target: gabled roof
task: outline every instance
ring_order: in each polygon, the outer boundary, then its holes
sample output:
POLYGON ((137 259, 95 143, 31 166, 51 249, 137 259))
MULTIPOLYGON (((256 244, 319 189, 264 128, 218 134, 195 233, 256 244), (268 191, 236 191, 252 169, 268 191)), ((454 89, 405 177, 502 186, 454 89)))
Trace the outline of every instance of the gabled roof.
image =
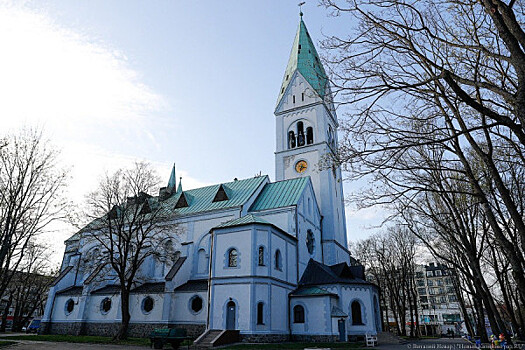
POLYGON ((298 71, 306 80, 321 98, 324 99, 328 79, 311 38, 303 21, 301 15, 301 18, 291 51, 287 67, 286 68, 277 102, 277 107, 285 93, 295 71, 298 71))
POLYGON ((334 296, 338 297, 338 295, 321 288, 313 286, 314 287, 300 287, 291 293, 290 296, 334 296))
POLYGON ((219 187, 213 200, 213 202, 217 202, 227 200, 229 199, 227 188, 225 185, 221 184, 219 187))
POLYGON ((348 315, 338 307, 334 305, 331 310, 331 317, 348 317, 348 315))
POLYGON ((310 259, 306 268, 299 282, 299 286, 305 286, 329 284, 366 284, 371 285, 371 283, 359 278, 355 278, 351 272, 348 275, 349 269, 342 268, 338 265, 328 266, 314 260, 310 259))
POLYGON ((81 286, 71 286, 55 293, 56 295, 71 296, 75 296, 82 295, 83 287, 81 286))
MULTIPOLYGON (((253 196, 258 188, 264 183, 269 181, 268 176, 264 175, 242 180, 237 180, 227 183, 214 185, 185 191, 180 191, 161 201, 158 197, 152 198, 148 198, 148 205, 156 210, 160 207, 161 212, 156 217, 167 219, 174 217, 202 213, 215 210, 228 209, 243 206, 253 196), (222 185, 228 195, 228 199, 216 202, 213 201, 221 185, 222 185), (176 204, 183 192, 189 205, 181 208, 175 208, 176 204)), ((66 242, 76 240, 81 238, 80 232, 96 229, 105 223, 103 219, 95 219, 67 240, 66 242)), ((181 183, 179 181, 179 188, 181 183)))
POLYGON ((156 282, 154 283, 145 283, 135 288, 130 291, 132 293, 144 294, 145 293, 163 293, 165 288, 165 283, 163 282, 156 282))
POLYGON ((247 215, 240 218, 234 219, 216 226, 216 228, 221 228, 238 226, 245 225, 253 224, 257 224, 274 225, 269 222, 259 217, 252 214, 247 215))
POLYGON ((112 284, 111 284, 98 289, 91 292, 91 294, 115 294, 120 293, 120 285, 112 284))
POLYGON ((87 285, 91 283, 102 269, 105 265, 106 264, 101 264, 97 266, 84 282, 85 285, 87 285))
POLYGON ((242 206, 250 199, 261 184, 268 180, 268 176, 260 176, 252 178, 221 184, 229 189, 229 199, 217 202, 213 202, 217 192, 221 185, 220 184, 179 192, 168 199, 162 202, 165 211, 164 216, 176 216, 200 213, 214 210, 232 208, 242 206), (189 201, 187 207, 175 209, 175 205, 179 199, 183 192, 189 201))
POLYGON ((68 274, 73 268, 72 266, 68 266, 59 274, 51 284, 50 286, 54 286, 68 274))
POLYGON ((187 207, 189 206, 189 202, 187 198, 187 195, 182 191, 176 204, 175 205, 175 209, 177 209, 187 207))
POLYGON ((171 281, 175 276, 179 270, 182 266, 185 261, 186 261, 187 257, 180 257, 173 265, 169 272, 166 274, 165 279, 167 281, 171 281))
POLYGON ((208 289, 208 281, 205 279, 202 279, 198 280, 190 280, 184 284, 176 288, 175 287, 175 291, 180 292, 188 292, 207 291, 208 289))
POLYGON ((297 178, 266 184, 249 211, 258 211, 295 205, 297 205, 300 198, 307 184, 310 180, 309 176, 297 178))

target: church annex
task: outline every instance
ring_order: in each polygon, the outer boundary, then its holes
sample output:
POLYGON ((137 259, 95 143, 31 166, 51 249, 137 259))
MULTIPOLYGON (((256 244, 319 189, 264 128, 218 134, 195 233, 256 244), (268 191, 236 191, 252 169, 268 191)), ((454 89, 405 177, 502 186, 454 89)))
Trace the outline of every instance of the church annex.
MULTIPOLYGON (((347 248, 347 240, 341 171, 339 167, 319 168, 323 158, 336 150, 338 123, 326 74, 302 18, 302 14, 278 96, 275 112, 276 133, 275 182, 271 182, 269 176, 261 176, 184 191, 180 183, 177 188, 174 168, 167 186, 154 200, 175 214, 173 219, 184 232, 171 239, 173 258, 161 263, 153 257, 144 263, 142 273, 149 278, 132 290, 130 336, 145 336, 156 327, 183 327, 195 338, 212 331, 238 330, 243 341, 346 341, 349 337, 378 333, 381 329, 378 288, 365 280, 363 267, 354 263, 347 248)), ((101 335, 112 335, 119 326, 120 299, 114 282, 94 283, 98 269, 81 263, 98 248, 85 240, 81 230, 67 240, 60 276, 54 282, 50 289, 42 327, 49 333, 101 335)))

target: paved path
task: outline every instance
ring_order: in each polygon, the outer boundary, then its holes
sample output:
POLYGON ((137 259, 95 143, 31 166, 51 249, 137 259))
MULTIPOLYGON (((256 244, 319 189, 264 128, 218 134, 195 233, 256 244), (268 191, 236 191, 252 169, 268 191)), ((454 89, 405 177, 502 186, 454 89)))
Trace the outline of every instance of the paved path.
MULTIPOLYGON (((58 342, 19 340, 15 340, 17 344, 1 349, 18 350, 63 350, 95 350, 99 349, 104 350, 136 350, 149 349, 149 347, 130 345, 117 345, 95 344, 70 343, 62 342, 58 342)), ((6 333, 1 336, 6 338, 19 335, 28 335, 24 333, 6 333)), ((9 339, 2 339, 7 340, 9 339)))
POLYGON ((477 349, 475 345, 463 339, 460 338, 456 339, 428 339, 413 341, 408 341, 407 344, 391 343, 385 343, 381 344, 375 349, 390 350, 462 350, 477 349))
POLYGON ((99 349, 104 350, 136 350, 149 349, 149 347, 138 346, 128 345, 114 345, 92 344, 71 343, 61 342, 26 341, 16 340, 19 343, 2 349, 17 350, 95 350, 99 349))

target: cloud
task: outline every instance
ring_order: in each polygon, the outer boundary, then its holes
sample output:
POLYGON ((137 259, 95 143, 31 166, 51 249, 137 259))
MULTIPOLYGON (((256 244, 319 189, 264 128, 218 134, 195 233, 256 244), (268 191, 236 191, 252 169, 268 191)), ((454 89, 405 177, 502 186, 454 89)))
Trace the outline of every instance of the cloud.
MULTIPOLYGON (((70 28, 58 23, 45 11, 32 8, 29 2, 0 1, 0 95, 0 134, 29 126, 43 129, 46 137, 61 150, 61 160, 64 166, 71 169, 70 199, 81 206, 85 194, 95 189, 101 175, 106 171, 111 172, 121 167, 128 167, 138 157, 160 147, 156 130, 162 130, 170 126, 161 116, 171 109, 165 97, 143 83, 141 74, 131 66, 124 52, 76 28, 70 28), (136 154, 138 150, 147 150, 141 155, 136 154)), ((63 240, 74 234, 74 228, 67 225, 55 225, 44 238, 55 251, 52 261, 56 264, 62 260, 63 240)), ((154 163, 162 178, 170 176, 171 164, 154 163)), ((180 170, 185 188, 202 185, 199 181, 189 178, 180 170)))
POLYGON ((141 82, 140 74, 131 68, 124 53, 83 33, 59 25, 43 12, 34 10, 25 5, 2 2, 0 6, 0 43, 2 50, 0 57, 0 94, 2 101, 0 108, 0 119, 4 128, 17 128, 20 124, 39 125, 58 137, 69 139, 86 140, 97 136, 102 128, 112 128, 128 125, 136 131, 147 122, 146 117, 169 107, 165 99, 141 82))

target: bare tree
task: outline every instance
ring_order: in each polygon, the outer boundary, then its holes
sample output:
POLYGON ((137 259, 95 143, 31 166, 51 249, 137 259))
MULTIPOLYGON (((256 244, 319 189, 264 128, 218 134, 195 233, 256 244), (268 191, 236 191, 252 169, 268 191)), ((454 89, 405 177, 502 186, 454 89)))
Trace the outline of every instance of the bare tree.
POLYGON ((93 242, 101 249, 95 261, 100 266, 109 270, 109 276, 104 277, 117 281, 120 290, 122 321, 118 333, 113 337, 118 340, 127 338, 127 334, 130 320, 130 291, 141 278, 140 273, 143 263, 151 256, 160 257, 166 241, 177 232, 177 226, 168 219, 169 214, 159 201, 159 197, 153 197, 148 194, 158 190, 159 178, 148 163, 138 162, 130 169, 121 169, 112 174, 106 174, 100 182, 99 188, 88 196, 89 218, 94 220, 81 231, 86 242, 93 242))
MULTIPOLYGON (((507 268, 521 300, 525 300, 525 236, 524 203, 525 184, 523 180, 525 145, 524 121, 525 81, 525 35, 522 27, 525 20, 524 1, 482 0, 478 1, 384 0, 321 0, 336 15, 350 15, 357 25, 349 37, 329 37, 326 42, 337 92, 344 103, 351 103, 352 110, 343 126, 345 135, 338 159, 353 176, 373 176, 377 185, 360 197, 363 205, 403 203, 395 213, 406 213, 416 232, 438 234, 441 242, 431 241, 435 253, 442 253, 439 247, 452 250, 456 255, 442 258, 465 257, 457 263, 468 283, 472 283, 473 298, 481 320, 485 306, 494 329, 505 331, 491 288, 483 278, 484 267, 478 260, 484 256, 484 246, 488 241, 504 252, 507 268)), ((495 263, 499 257, 490 257, 495 263)))
POLYGON ((13 276, 20 268, 31 246, 35 244, 35 239, 48 228, 52 222, 64 218, 67 213, 67 203, 63 200, 67 179, 67 173, 57 165, 58 154, 43 137, 41 132, 30 130, 23 130, 19 133, 6 136, 0 149, 0 296, 4 294, 13 276))
POLYGON ((30 244, 27 249, 27 253, 23 263, 11 282, 13 289, 13 306, 14 306, 12 331, 18 332, 21 331, 23 326, 29 323, 29 321, 35 314, 39 315, 43 315, 47 292, 50 284, 53 280, 54 274, 50 269, 49 263, 50 249, 44 245, 40 244, 30 244))
POLYGON ((415 236, 401 226, 389 227, 387 232, 375 235, 368 239, 356 243, 354 247, 354 255, 363 263, 372 279, 382 290, 381 301, 385 309, 385 324, 389 323, 389 310, 396 323, 396 332, 401 335, 407 335, 406 331, 407 315, 410 322, 410 337, 419 337, 419 322, 417 296, 415 281, 415 265, 416 251, 419 244, 415 236))

